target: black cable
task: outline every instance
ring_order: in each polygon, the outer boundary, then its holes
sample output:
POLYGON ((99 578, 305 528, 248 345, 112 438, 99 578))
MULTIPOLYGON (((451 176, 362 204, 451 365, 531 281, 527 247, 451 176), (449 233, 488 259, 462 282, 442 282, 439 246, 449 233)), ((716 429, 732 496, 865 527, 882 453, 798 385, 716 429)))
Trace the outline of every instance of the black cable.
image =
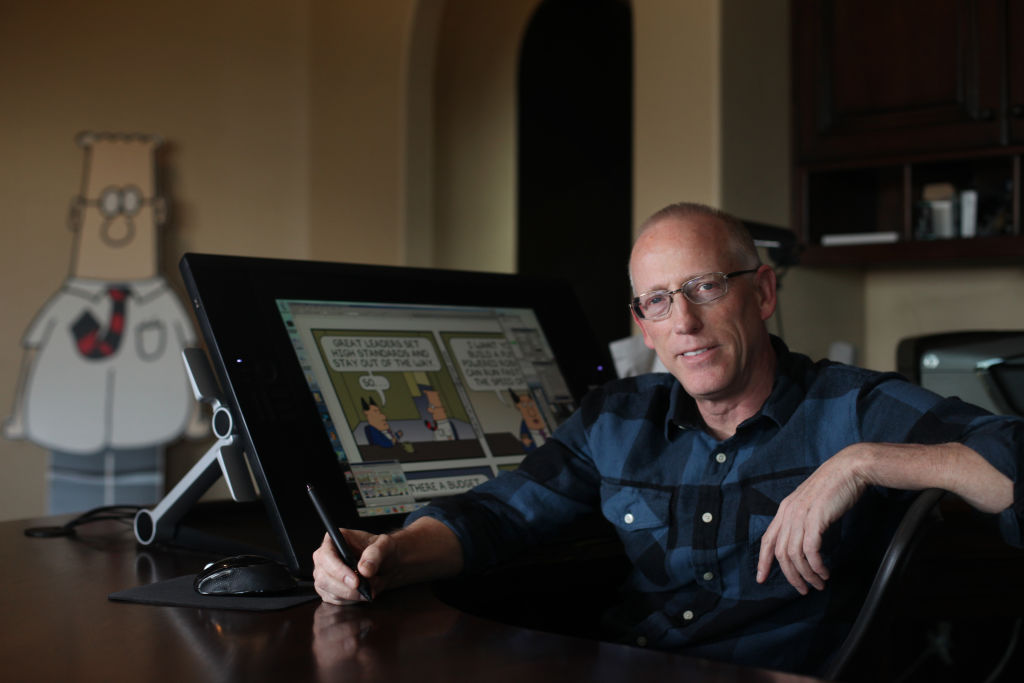
POLYGON ((62 525, 56 526, 49 526, 31 527, 24 530, 26 536, 34 538, 50 538, 72 536, 76 534, 76 527, 98 521, 111 520, 132 524, 136 513, 144 506, 132 505, 113 505, 97 507, 85 512, 62 525))

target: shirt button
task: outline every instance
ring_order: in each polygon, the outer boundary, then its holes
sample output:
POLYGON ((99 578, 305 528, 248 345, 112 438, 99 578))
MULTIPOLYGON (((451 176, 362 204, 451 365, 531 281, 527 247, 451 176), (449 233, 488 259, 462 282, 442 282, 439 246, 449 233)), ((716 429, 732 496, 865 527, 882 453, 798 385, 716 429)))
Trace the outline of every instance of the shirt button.
POLYGON ((727 459, 727 455, 724 453, 719 453, 715 455, 715 461, 720 464, 726 463, 727 459))
POLYGON ((706 581, 710 581, 714 579, 714 573, 710 571, 703 573, 703 579, 706 581))
POLYGON ((712 522, 713 518, 713 516, 710 512, 706 512, 702 514, 701 519, 704 523, 708 523, 712 522))
POLYGON ((623 518, 623 520, 627 525, 632 524, 635 520, 635 516, 631 513, 626 513, 623 518))
POLYGON ((636 644, 641 647, 645 647, 646 646, 648 641, 647 641, 646 637, 645 637, 641 635, 636 638, 636 644))
POLYGON ((687 610, 683 612, 682 616, 684 620, 688 621, 693 620, 694 616, 695 616, 693 611, 691 610, 687 610))

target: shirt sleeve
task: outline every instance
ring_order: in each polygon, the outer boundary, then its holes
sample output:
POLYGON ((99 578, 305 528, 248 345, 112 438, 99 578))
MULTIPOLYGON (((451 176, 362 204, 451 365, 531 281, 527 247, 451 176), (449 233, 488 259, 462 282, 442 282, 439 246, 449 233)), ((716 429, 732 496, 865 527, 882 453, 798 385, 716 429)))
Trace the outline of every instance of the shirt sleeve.
POLYGON ((423 516, 430 516, 447 525, 457 536, 462 546, 465 573, 474 573, 514 558, 528 548, 553 540, 572 523, 599 510, 599 476, 591 458, 567 444, 586 442, 579 436, 584 426, 578 412, 557 430, 552 438, 525 458, 517 470, 505 472, 465 493, 439 500, 409 516, 406 525, 423 516))
POLYGON ((69 308, 68 303, 69 298, 62 289, 53 295, 36 314, 22 338, 22 346, 26 349, 37 349, 42 347, 46 344, 53 329, 62 318, 69 318, 69 313, 64 310, 69 308))
POLYGON ((887 376, 880 383, 865 388, 858 405, 863 441, 929 444, 962 443, 978 453, 989 463, 1014 483, 1014 500, 1011 506, 998 515, 1000 530, 1006 542, 1024 547, 1024 484, 1021 473, 1024 450, 1024 419, 1014 416, 999 416, 954 397, 945 398, 904 380, 887 376))

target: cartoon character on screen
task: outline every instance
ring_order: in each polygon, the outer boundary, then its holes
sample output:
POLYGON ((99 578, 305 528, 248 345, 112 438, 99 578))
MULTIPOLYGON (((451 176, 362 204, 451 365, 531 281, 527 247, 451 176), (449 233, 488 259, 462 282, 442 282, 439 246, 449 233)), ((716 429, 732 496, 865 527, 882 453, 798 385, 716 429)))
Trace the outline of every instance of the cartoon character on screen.
POLYGON ((532 451, 547 441, 548 435, 547 428, 544 422, 539 409, 533 398, 527 393, 521 396, 510 388, 509 393, 522 418, 519 431, 519 437, 526 452, 532 451))
POLYGON ((427 428, 433 433, 435 441, 453 441, 459 439, 455 426, 449 417, 441 399, 440 394, 433 386, 420 384, 418 388, 426 400, 426 408, 432 419, 424 420, 427 428))
POLYGON ((361 398, 361 404, 367 423, 364 430, 367 441, 371 445, 389 448, 397 446, 404 432, 400 431, 395 432, 391 428, 387 417, 371 396, 369 399, 361 398))
POLYGON ((198 438, 208 430, 191 392, 181 356, 182 349, 197 343, 191 321, 167 281, 157 273, 157 228, 165 221, 165 200, 155 192, 155 151, 161 142, 156 136, 112 133, 81 133, 75 140, 86 152, 80 193, 71 204, 69 224, 74 236, 70 275, 38 313, 23 337, 25 351, 13 413, 3 426, 6 438, 27 439, 50 450, 49 509, 51 513, 78 511, 106 504, 150 504, 163 496, 163 445, 184 434, 198 438))

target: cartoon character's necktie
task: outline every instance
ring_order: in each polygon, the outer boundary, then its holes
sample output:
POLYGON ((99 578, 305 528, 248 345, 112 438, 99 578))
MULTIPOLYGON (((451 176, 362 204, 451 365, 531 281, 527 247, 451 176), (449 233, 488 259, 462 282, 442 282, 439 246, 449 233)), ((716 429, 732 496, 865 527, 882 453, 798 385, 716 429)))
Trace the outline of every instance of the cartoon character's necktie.
POLYGON ((89 311, 82 313, 72 326, 72 332, 79 351, 83 356, 89 359, 101 359, 109 356, 116 352, 120 344, 124 330, 127 299, 130 290, 123 286, 113 286, 108 289, 107 293, 111 300, 111 314, 109 323, 103 336, 99 336, 100 328, 99 324, 89 311))

